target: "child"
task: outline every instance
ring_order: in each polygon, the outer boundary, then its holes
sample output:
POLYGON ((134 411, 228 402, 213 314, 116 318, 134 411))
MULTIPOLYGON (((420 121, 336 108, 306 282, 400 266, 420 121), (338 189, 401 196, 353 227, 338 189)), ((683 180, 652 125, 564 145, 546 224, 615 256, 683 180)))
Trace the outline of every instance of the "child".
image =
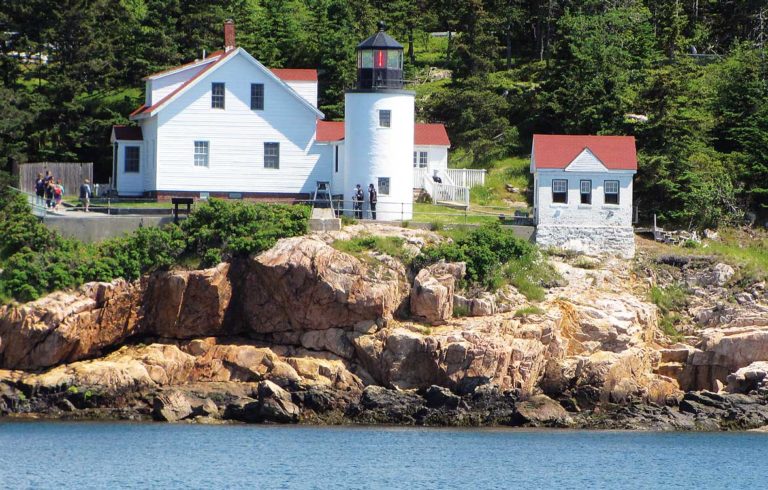
POLYGON ((64 188, 62 184, 60 178, 53 187, 54 203, 54 211, 58 211, 61 203, 63 194, 64 192, 64 188))

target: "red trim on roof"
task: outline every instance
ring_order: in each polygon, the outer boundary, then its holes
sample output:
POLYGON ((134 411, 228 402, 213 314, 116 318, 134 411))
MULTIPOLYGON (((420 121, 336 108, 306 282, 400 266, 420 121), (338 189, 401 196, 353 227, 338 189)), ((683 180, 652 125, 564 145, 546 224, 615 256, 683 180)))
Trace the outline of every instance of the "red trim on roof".
POLYGON ((414 131, 414 144, 422 146, 450 146, 450 141, 446 130, 444 124, 432 124, 416 123, 414 131))
POLYGON ((120 125, 114 125, 113 129, 115 140, 130 140, 139 141, 143 140, 143 136, 141 127, 120 125))
POLYGON ((147 107, 143 105, 131 114, 131 117, 153 112, 156 109, 172 98, 175 95, 184 89, 195 80, 199 78, 208 71, 219 63, 226 59, 229 54, 237 51, 233 50, 228 53, 220 57, 215 61, 207 65, 195 75, 186 81, 173 91, 168 94, 159 101, 151 106, 147 107))
POLYGON ((535 167, 541 169, 565 169, 580 154, 587 148, 610 170, 637 170, 637 162, 635 138, 631 136, 604 136, 582 135, 547 135, 535 134, 533 138, 533 151, 535 167))
POLYGON ((317 81, 318 79, 317 70, 313 69, 300 69, 278 68, 269 68, 276 76, 285 81, 317 81))
MULTIPOLYGON (((421 146, 450 146, 450 142, 444 124, 428 124, 416 123, 414 129, 414 144, 421 146)), ((316 141, 321 142, 341 141, 345 136, 345 129, 343 121, 317 121, 316 141)))
POLYGON ((148 75, 144 78, 145 80, 150 78, 159 76, 168 73, 180 70, 202 64, 208 62, 215 61, 215 57, 216 58, 226 53, 224 52, 226 51, 221 50, 210 53, 203 59, 194 61, 173 67, 148 75))

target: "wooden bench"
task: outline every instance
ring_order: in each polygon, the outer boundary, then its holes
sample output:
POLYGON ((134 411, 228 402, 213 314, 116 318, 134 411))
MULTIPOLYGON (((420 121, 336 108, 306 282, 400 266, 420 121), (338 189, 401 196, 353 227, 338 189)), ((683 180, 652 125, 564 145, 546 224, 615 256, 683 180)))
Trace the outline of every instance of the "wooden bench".
POLYGON ((191 206, 193 203, 193 198, 173 197, 171 201, 174 207, 173 213, 174 215, 174 223, 178 223, 179 211, 179 206, 186 205, 186 215, 188 216, 191 211, 191 206))

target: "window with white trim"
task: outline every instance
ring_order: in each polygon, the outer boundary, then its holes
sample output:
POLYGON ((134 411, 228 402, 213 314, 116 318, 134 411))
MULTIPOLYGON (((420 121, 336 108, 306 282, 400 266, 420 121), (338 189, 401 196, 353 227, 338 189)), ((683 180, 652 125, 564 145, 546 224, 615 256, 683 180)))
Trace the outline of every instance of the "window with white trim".
POLYGON ((264 110, 264 84, 257 83, 253 83, 251 86, 251 110, 264 110))
POLYGON ((565 179, 552 179, 552 203, 567 203, 568 187, 568 181, 565 179))
POLYGON ((225 84, 222 82, 212 82, 211 101, 211 107, 217 109, 225 109, 225 84))
POLYGON ((414 151, 413 154, 413 167, 416 168, 418 164, 418 152, 414 151))
POLYGON ((124 152, 124 173, 138 173, 140 170, 140 147, 136 146, 126 146, 124 152))
POLYGON ((420 151, 422 152, 419 152, 419 167, 422 168, 426 168, 428 163, 428 152, 424 151, 420 151))
POLYGON ((581 204, 592 204, 592 184, 591 180, 580 180, 580 188, 581 204))
POLYGON ((390 189, 390 177, 378 177, 378 194, 384 196, 389 195, 390 189))
POLYGON ((279 169, 279 143, 275 142, 264 142, 264 168, 279 169))
POLYGON ((209 151, 210 149, 208 141, 194 141, 194 166, 199 167, 209 167, 209 151))
POLYGON ((384 128, 391 128, 391 110, 379 110, 379 127, 384 128))
POLYGON ((618 205, 620 201, 619 196, 619 181, 615 180, 605 180, 604 183, 604 200, 605 204, 613 204, 618 205))

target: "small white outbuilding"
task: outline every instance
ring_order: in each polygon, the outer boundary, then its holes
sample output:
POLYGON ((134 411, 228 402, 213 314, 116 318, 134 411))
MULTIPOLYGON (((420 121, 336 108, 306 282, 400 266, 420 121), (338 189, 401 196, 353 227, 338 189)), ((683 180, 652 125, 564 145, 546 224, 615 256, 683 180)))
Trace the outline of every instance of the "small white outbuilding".
POLYGON ((578 251, 589 254, 605 254, 632 257, 635 252, 633 221, 633 177, 637 170, 637 159, 634 136, 534 135, 530 169, 534 177, 534 219, 536 227, 535 240, 540 246, 578 251))

